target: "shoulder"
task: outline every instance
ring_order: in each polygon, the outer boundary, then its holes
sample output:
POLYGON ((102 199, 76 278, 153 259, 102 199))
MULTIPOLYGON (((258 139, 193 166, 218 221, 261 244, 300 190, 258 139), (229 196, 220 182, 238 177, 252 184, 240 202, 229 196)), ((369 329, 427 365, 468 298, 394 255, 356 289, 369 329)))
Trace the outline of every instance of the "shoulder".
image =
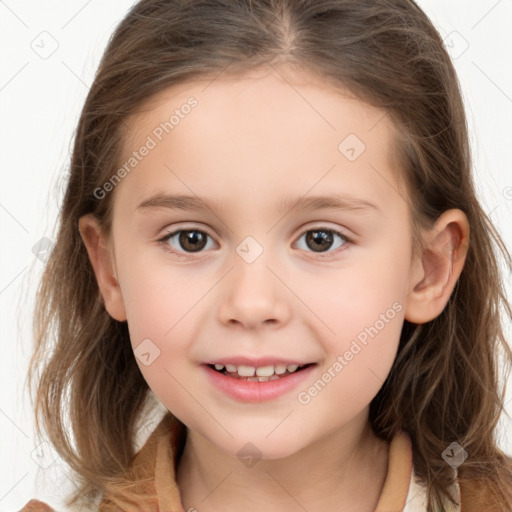
POLYGON ((35 499, 33 499, 23 506, 23 508, 18 512, 56 512, 54 511, 55 510, 45 503, 35 499))
MULTIPOLYGON (((462 475, 458 470, 454 468, 454 482, 448 489, 450 500, 447 495, 443 501, 441 509, 434 512, 505 512, 494 492, 489 486, 489 482, 484 480, 462 475)), ((409 483, 404 501, 403 497, 400 512, 423 512, 427 511, 428 495, 427 485, 418 478, 411 460, 412 448, 409 434, 402 430, 393 438, 390 449, 390 457, 394 448, 395 455, 401 455, 401 465, 411 462, 407 479, 409 483)), ((512 491, 512 482, 505 484, 507 491, 512 491)))
MULTIPOLYGON (((466 478, 464 479, 460 479, 459 483, 461 487, 463 508, 464 512, 477 512, 481 511, 490 512, 506 512, 493 491, 489 490, 489 485, 484 481, 474 478, 466 478)), ((512 481, 506 488, 500 487, 502 491, 507 491, 512 497, 512 481)))
POLYGON ((18 512, 98 512, 99 501, 101 497, 94 502, 87 502, 81 501, 77 502, 75 506, 69 507, 59 507, 59 510, 56 509, 44 502, 37 499, 32 499, 23 506, 18 512))
MULTIPOLYGON (((405 505, 402 512, 425 512, 427 509, 427 504, 428 500, 427 495, 427 489, 419 480, 412 470, 410 483, 405 505)), ((461 494, 458 482, 455 482, 450 489, 450 493, 457 505, 453 504, 450 500, 446 499, 441 510, 444 512, 461 512, 461 494)))
MULTIPOLYGON (((450 489, 450 493, 457 505, 453 504, 450 500, 446 499, 443 504, 442 512, 503 512, 503 507, 498 504, 486 485, 482 482, 477 480, 462 480, 457 474, 457 480, 450 489)), ((425 486, 419 482, 413 471, 405 506, 402 512, 425 512, 427 509, 427 491, 425 486)))

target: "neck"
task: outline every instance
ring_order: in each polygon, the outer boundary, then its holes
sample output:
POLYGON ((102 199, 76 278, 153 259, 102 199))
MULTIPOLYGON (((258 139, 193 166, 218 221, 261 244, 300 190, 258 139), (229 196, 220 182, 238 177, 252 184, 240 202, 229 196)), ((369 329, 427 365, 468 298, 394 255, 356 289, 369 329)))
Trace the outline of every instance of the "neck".
POLYGON ((183 453, 178 466, 176 479, 179 487, 184 510, 194 509, 206 512, 244 510, 248 512, 266 510, 305 510, 312 511, 374 512, 387 474, 388 454, 388 444, 376 437, 369 427, 367 409, 362 416, 351 423, 303 448, 290 456, 279 459, 262 459, 250 467, 244 465, 238 458, 226 453, 202 436, 189 430, 183 453))

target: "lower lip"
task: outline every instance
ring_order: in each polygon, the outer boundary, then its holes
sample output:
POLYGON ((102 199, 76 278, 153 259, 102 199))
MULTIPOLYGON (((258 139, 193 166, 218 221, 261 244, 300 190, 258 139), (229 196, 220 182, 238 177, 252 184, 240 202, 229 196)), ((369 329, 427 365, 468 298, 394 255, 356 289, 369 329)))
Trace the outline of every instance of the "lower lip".
POLYGON ((270 381, 260 382, 247 381, 227 376, 211 368, 207 365, 203 365, 208 377, 215 386, 229 396, 237 400, 248 403, 258 403, 275 399, 294 389, 307 379, 315 368, 317 364, 313 364, 308 367, 300 371, 278 379, 270 381))

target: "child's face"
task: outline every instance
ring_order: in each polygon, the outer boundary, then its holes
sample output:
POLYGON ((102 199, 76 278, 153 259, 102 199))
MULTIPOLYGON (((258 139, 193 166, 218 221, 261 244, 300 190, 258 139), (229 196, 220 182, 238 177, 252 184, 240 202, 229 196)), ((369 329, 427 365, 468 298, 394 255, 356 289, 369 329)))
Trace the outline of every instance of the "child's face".
POLYGON ((254 73, 243 79, 220 78, 178 86, 162 94, 133 118, 121 165, 137 152, 137 163, 115 188, 112 239, 115 251, 115 268, 122 296, 118 319, 128 321, 132 344, 142 373, 158 399, 186 425, 232 455, 250 440, 268 459, 290 455, 329 434, 358 429, 366 422, 369 404, 386 379, 396 355, 408 293, 413 285, 412 236, 408 204, 399 193, 388 151, 393 127, 384 113, 338 92, 308 75, 286 75, 287 82, 271 71, 254 73), (278 397, 252 402, 230 396, 211 383, 205 363, 239 356, 278 358, 317 365, 299 383, 278 397), (374 204, 353 209, 288 209, 287 202, 334 194, 374 204), (191 196, 211 205, 212 209, 137 208, 156 194, 191 196), (179 229, 200 230, 196 237, 177 234, 165 243, 156 241, 179 229), (172 130, 161 127, 176 110, 172 130), (198 105, 183 108, 192 96, 198 105), (327 230, 339 231, 353 243, 327 230))

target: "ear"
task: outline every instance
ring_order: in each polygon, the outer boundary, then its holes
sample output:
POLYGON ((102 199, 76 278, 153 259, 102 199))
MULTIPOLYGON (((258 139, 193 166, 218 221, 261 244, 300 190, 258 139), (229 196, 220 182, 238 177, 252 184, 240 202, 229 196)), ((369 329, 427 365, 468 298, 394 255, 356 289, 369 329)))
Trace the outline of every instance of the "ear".
POLYGON ((93 214, 88 214, 83 216, 79 220, 79 230, 87 250, 106 309, 110 315, 116 320, 124 322, 127 318, 119 284, 117 278, 114 253, 109 242, 104 235, 98 220, 93 214))
POLYGON ((412 290, 407 297, 405 311, 405 319, 412 323, 419 324, 425 323, 439 316, 445 307, 451 295, 463 268, 466 259, 469 237, 469 223, 465 214, 460 209, 452 209, 444 212, 438 219, 432 229, 424 235, 425 248, 420 258, 415 262, 411 280, 412 290))

